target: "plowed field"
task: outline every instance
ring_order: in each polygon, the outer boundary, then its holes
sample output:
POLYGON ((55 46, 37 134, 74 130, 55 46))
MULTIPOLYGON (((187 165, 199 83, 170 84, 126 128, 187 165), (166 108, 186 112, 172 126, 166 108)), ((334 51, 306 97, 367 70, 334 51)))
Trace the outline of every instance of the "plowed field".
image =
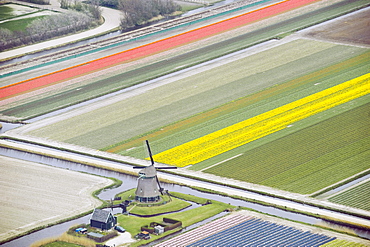
POLYGON ((31 162, 0 156, 0 163, 1 170, 0 177, 0 187, 1 191, 0 205, 0 209, 3 215, 0 225, 0 241, 15 236, 32 229, 50 224, 91 210, 95 207, 99 206, 101 202, 91 196, 92 192, 109 185, 112 181, 104 178, 57 168, 47 166, 31 162))

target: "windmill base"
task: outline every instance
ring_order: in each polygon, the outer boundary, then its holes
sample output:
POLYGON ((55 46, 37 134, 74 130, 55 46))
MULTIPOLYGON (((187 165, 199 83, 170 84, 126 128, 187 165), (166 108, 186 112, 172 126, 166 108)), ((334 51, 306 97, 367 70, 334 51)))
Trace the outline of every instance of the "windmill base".
POLYGON ((135 199, 137 202, 144 203, 150 203, 157 202, 161 200, 161 197, 160 196, 150 197, 144 197, 136 196, 135 199))

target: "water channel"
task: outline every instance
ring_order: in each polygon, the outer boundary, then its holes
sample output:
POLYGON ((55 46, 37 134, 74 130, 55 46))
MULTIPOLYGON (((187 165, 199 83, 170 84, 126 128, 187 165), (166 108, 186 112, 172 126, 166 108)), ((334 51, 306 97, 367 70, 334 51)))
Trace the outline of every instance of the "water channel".
MULTIPOLYGON (((98 197, 103 200, 108 200, 114 197, 118 193, 136 187, 137 179, 136 177, 112 171, 92 167, 68 161, 20 151, 6 148, 0 147, 0 155, 21 159, 58 167, 108 177, 112 177, 124 181, 120 187, 103 191, 98 197)), ((259 212, 268 214, 313 225, 318 224, 329 224, 328 222, 312 217, 300 214, 289 212, 275 208, 261 205, 214 194, 202 192, 187 187, 174 184, 162 184, 166 190, 189 194, 213 200, 221 201, 232 205, 250 208, 259 212)), ((44 229, 27 235, 6 243, 0 246, 28 246, 34 242, 49 237, 58 236, 68 230, 71 226, 82 223, 88 223, 90 215, 53 226, 44 229)), ((67 108, 60 111, 53 112, 34 119, 29 120, 26 122, 34 122, 44 118, 52 116, 71 109, 67 108)), ((4 126, 0 131, 1 134, 13 128, 21 126, 21 124, 0 123, 4 126)), ((351 229, 364 238, 370 239, 370 232, 355 229, 351 229)), ((96 41, 97 37, 93 39, 82 41, 84 43, 78 43, 64 47, 63 49, 89 42, 96 41)), ((196 227, 205 222, 201 222, 187 228, 186 230, 196 227)), ((120 34, 120 32, 106 34, 110 36, 120 34)), ((225 0, 223 4, 231 2, 235 0, 225 0)), ((28 59, 31 57, 27 56, 17 59, 28 59)), ((35 57, 41 54, 34 54, 35 57)), ((9 60, 10 63, 15 61, 9 60)), ((54 52, 54 50, 46 52, 54 52)), ((93 100, 101 100, 101 98, 93 100)), ((213 220, 209 218, 207 221, 213 220)), ((72 107, 79 107, 80 105, 72 107)), ((221 217, 219 215, 215 217, 221 217)), ((339 189, 344 189, 344 187, 339 189)))
MULTIPOLYGON (((99 198, 103 200, 108 200, 112 198, 120 192, 135 188, 137 184, 137 177, 99 168, 92 167, 77 163, 26 152, 0 147, 0 155, 26 160, 72 170, 108 177, 116 178, 122 181, 122 185, 116 188, 106 190, 99 194, 99 198)), ((250 208, 259 212, 292 220, 302 222, 313 225, 318 224, 324 224, 328 225, 329 223, 319 219, 312 217, 282 210, 272 207, 265 206, 219 195, 201 192, 188 187, 174 184, 167 184, 163 183, 162 185, 166 190, 173 191, 205 198, 207 199, 221 201, 236 206, 240 206, 250 208)), ((84 223, 88 223, 90 215, 88 215, 83 217, 63 223, 53 226, 44 229, 19 238, 1 245, 8 247, 23 246, 28 246, 34 242, 49 237, 51 237, 60 235, 66 231, 73 225, 84 223)), ((370 239, 370 232, 366 232, 358 229, 353 229, 359 236, 370 239)), ((186 229, 187 230, 199 225, 199 223, 186 229)), ((121 209, 116 209, 117 214, 121 209)))

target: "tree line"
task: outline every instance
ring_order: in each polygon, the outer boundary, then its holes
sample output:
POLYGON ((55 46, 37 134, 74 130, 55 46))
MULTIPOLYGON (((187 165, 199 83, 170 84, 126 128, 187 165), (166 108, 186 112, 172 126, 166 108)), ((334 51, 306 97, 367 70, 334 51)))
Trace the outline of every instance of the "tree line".
POLYGON ((118 4, 118 8, 123 12, 123 16, 121 20, 121 29, 123 30, 137 26, 142 25, 146 23, 151 19, 158 16, 166 16, 177 11, 181 10, 181 7, 172 0, 119 0, 118 4))
MULTIPOLYGON (((91 0, 87 5, 78 0, 59 0, 62 8, 72 10, 68 13, 62 13, 43 17, 33 21, 22 31, 13 31, 4 28, 0 28, 0 51, 43 41, 51 38, 76 32, 93 27, 98 25, 101 20, 101 10, 100 5, 108 6, 119 9, 123 12, 123 16, 121 20, 121 29, 124 30, 145 24, 154 17, 166 16, 182 9, 181 7, 172 0, 91 0)), ((49 2, 49 0, 26 0, 30 2, 40 1, 49 2)))

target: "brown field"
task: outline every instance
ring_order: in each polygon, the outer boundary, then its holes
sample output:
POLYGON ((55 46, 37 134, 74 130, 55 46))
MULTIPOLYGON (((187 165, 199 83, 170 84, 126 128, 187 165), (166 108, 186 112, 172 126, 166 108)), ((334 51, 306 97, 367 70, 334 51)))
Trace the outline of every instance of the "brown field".
POLYGON ((2 192, 0 200, 0 210, 2 213, 2 218, 0 222, 0 242, 40 226, 44 226, 64 219, 69 218, 90 210, 100 205, 100 201, 91 196, 92 192, 113 183, 111 180, 95 176, 43 165, 36 163, 0 156, 0 166, 1 170, 0 179, 0 188, 2 192))
POLYGON ((370 45, 370 33, 369 29, 370 21, 370 9, 368 8, 363 10, 342 18, 338 19, 333 22, 310 29, 306 34, 307 36, 337 42, 343 42, 355 45, 370 45))

